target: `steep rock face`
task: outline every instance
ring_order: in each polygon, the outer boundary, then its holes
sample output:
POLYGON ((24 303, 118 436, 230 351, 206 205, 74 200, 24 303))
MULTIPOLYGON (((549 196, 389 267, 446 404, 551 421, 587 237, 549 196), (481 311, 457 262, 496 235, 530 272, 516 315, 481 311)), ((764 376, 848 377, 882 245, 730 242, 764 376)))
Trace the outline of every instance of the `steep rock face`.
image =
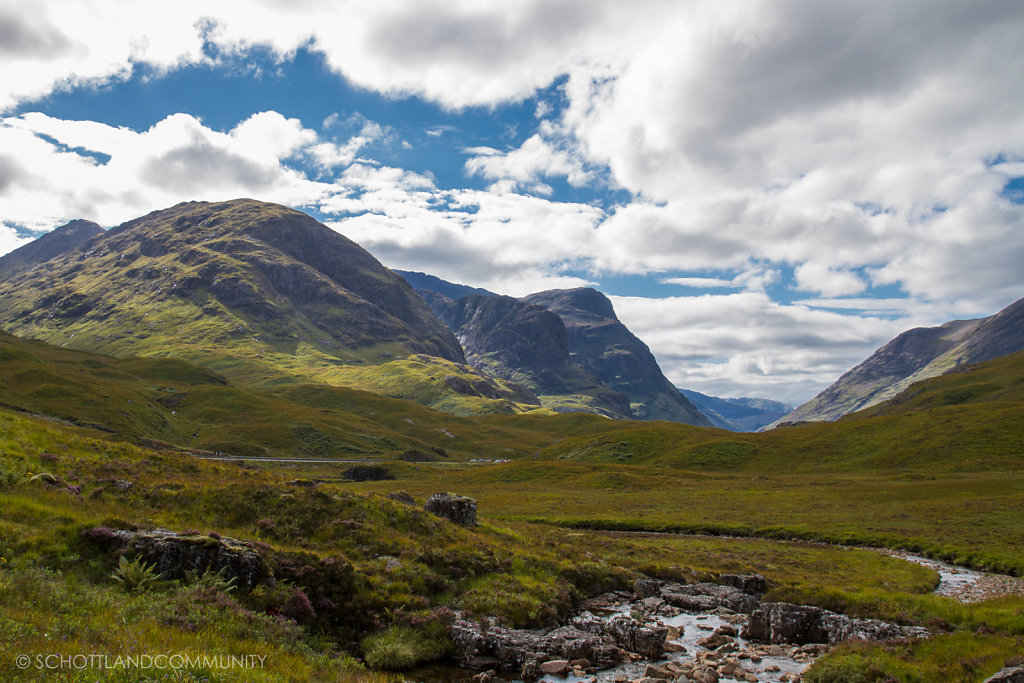
POLYGON ((528 295, 524 300, 544 307, 557 314, 565 324, 571 356, 576 363, 596 376, 604 385, 629 397, 635 418, 650 420, 669 420, 701 426, 712 426, 707 418, 665 377, 648 347, 617 319, 612 303, 601 293, 590 287, 566 290, 552 290, 528 295))
POLYGON ((834 420, 848 413, 866 408, 892 398, 916 382, 939 375, 959 366, 986 361, 1024 349, 1024 299, 1021 299, 991 317, 973 320, 953 321, 931 328, 916 328, 903 333, 876 351, 866 360, 849 371, 811 400, 779 419, 775 424, 786 422, 834 420))
POLYGON ((67 252, 95 237, 104 234, 104 230, 96 223, 84 220, 73 220, 68 223, 9 253, 0 258, 0 281, 6 280, 23 271, 27 270, 67 252))
POLYGON ((47 262, 46 272, 26 271, 0 283, 0 324, 16 334, 83 349, 121 355, 175 355, 210 366, 240 380, 277 382, 290 378, 325 377, 338 363, 378 363, 398 355, 421 353, 462 363, 464 358, 457 341, 404 280, 387 269, 356 244, 304 214, 281 206, 244 199, 220 203, 188 202, 133 220, 47 262))
POLYGON ((629 401, 625 395, 609 390, 599 379, 576 364, 570 355, 566 328, 559 316, 543 307, 510 297, 473 294, 449 303, 441 312, 442 319, 456 335, 470 363, 495 375, 527 386, 542 398, 546 395, 573 395, 590 397, 589 403, 599 412, 614 417, 631 417, 629 401))
POLYGON ((709 419, 714 426, 732 431, 743 432, 753 432, 773 422, 793 410, 793 407, 783 403, 767 399, 753 398, 721 398, 710 396, 692 390, 679 390, 683 395, 709 419))

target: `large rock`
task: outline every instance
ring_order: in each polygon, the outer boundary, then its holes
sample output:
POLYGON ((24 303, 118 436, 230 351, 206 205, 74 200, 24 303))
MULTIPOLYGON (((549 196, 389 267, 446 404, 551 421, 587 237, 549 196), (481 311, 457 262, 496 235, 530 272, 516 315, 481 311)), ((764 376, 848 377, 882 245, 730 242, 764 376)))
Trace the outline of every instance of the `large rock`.
POLYGON ((1019 666, 1013 667, 1006 667, 992 676, 986 679, 984 683, 1024 683, 1024 667, 1019 666))
POLYGON ((642 655, 650 659, 659 659, 663 653, 668 632, 666 627, 656 623, 646 624, 628 615, 618 615, 607 621, 604 628, 605 634, 612 637, 618 645, 627 651, 642 655))
POLYGON ((473 621, 457 618, 449 628, 449 634, 455 646, 457 659, 471 668, 483 669, 488 668, 518 671, 537 671, 538 665, 551 660, 566 660, 586 659, 598 667, 616 666, 623 658, 623 653, 610 639, 570 626, 544 630, 509 629, 501 627, 485 627, 473 621))
POLYGON ((155 570, 163 579, 178 580, 185 577, 186 572, 192 571, 202 574, 208 571, 216 573, 221 572, 226 579, 234 579, 241 590, 250 590, 267 578, 269 573, 261 555, 250 544, 230 538, 180 534, 164 529, 149 531, 112 530, 97 528, 85 533, 85 537, 105 545, 109 548, 119 547, 137 556, 147 563, 155 565, 155 570))
POLYGON ((707 611, 718 608, 723 607, 734 612, 750 614, 758 607, 760 600, 738 588, 710 583, 699 583, 690 585, 682 585, 674 584, 663 589, 661 596, 667 603, 688 611, 707 611))
POLYGON ((817 607, 784 603, 763 603, 752 615, 742 634, 744 638, 763 642, 796 644, 819 643, 834 644, 848 639, 879 640, 927 636, 927 629, 911 626, 901 626, 878 620, 853 618, 817 607))
POLYGON ((828 636, 822 625, 822 615, 824 611, 819 607, 781 603, 763 603, 752 615, 742 634, 743 638, 772 643, 790 643, 799 644, 828 642, 828 636))
POLYGON ((424 509, 428 512, 447 519, 457 524, 469 527, 476 526, 477 500, 451 493, 438 493, 431 496, 427 501, 424 509))

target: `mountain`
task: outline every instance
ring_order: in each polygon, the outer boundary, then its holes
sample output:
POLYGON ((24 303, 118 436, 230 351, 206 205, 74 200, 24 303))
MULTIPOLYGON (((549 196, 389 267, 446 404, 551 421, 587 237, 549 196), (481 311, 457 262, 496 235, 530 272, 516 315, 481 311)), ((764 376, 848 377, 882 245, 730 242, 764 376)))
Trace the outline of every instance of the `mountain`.
POLYGON ((690 390, 680 390, 711 422, 714 426, 736 432, 753 432, 773 422, 793 410, 792 406, 780 402, 759 398, 718 398, 690 390))
POLYGON ((300 380, 329 381, 347 365, 376 365, 411 354, 424 354, 456 365, 464 363, 463 351, 452 334, 402 278, 384 267, 358 245, 303 213, 277 205, 241 199, 222 203, 188 202, 129 221, 47 261, 47 268, 21 271, 0 283, 0 326, 19 336, 36 338, 67 347, 116 355, 169 356, 199 363, 238 382, 271 385, 300 380))
POLYGON ((84 220, 73 220, 61 226, 0 258, 0 281, 6 280, 21 272, 43 263, 77 247, 89 240, 105 233, 102 227, 93 222, 84 220))
POLYGON ((649 348, 619 321, 608 298, 591 287, 563 290, 551 290, 528 295, 524 300, 544 307, 559 315, 566 326, 571 357, 578 365, 594 374, 604 385, 629 397, 633 414, 637 419, 652 420, 668 420, 701 426, 711 426, 710 422, 663 374, 649 348))
POLYGON ((465 285, 449 282, 435 276, 419 272, 398 270, 392 271, 402 276, 413 288, 419 292, 423 290, 440 294, 448 299, 453 300, 472 295, 480 295, 490 297, 494 297, 499 295, 482 288, 476 288, 465 285))
POLYGON ((456 335, 470 364, 484 369, 491 374, 527 386, 541 397, 542 405, 562 411, 582 410, 619 418, 632 418, 629 400, 624 394, 608 389, 598 378, 575 363, 570 355, 566 328, 559 316, 543 307, 506 296, 473 294, 449 303, 439 313, 440 317, 456 335))
POLYGON ((775 423, 829 420, 872 406, 892 398, 916 382, 940 375, 960 366, 986 361, 1024 349, 1024 299, 1020 299, 995 315, 986 318, 948 322, 938 327, 913 329, 903 333, 873 353, 869 358, 849 371, 810 401, 784 416, 775 423))

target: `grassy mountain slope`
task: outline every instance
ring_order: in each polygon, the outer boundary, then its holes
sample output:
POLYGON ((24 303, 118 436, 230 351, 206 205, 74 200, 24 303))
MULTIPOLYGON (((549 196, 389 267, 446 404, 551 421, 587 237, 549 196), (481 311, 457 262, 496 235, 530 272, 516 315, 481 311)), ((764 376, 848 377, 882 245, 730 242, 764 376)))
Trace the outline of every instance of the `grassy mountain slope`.
POLYGON ((575 362, 598 377, 604 385, 629 397, 633 414, 637 419, 654 420, 671 420, 693 425, 710 426, 710 422, 665 377, 648 347, 625 327, 617 318, 611 303, 602 293, 590 288, 580 288, 568 290, 552 290, 529 295, 523 300, 546 307, 561 317, 568 331, 570 352, 575 362))
POLYGON ((869 407, 892 398, 915 383, 941 374, 961 365, 981 362, 1024 349, 1024 298, 988 318, 950 322, 934 328, 917 328, 903 333, 881 348, 807 403, 779 419, 777 423, 802 421, 833 420, 842 415, 869 407))
POLYGON ((203 364, 236 380, 266 385, 321 378, 342 363, 380 363, 410 353, 424 353, 461 363, 463 359, 458 343, 409 286, 357 245, 298 211, 250 200, 238 200, 216 204, 189 202, 126 223, 81 247, 50 260, 43 270, 23 272, 0 284, 0 324, 13 333, 71 347, 119 355, 175 357, 203 364))
POLYGON ((99 224, 83 220, 73 220, 66 224, 7 254, 0 258, 0 281, 8 279, 18 273, 30 269, 77 247, 89 240, 105 233, 99 224))
MULTIPOLYGON (((414 403, 356 389, 326 385, 293 384, 263 389, 240 386, 213 372, 178 359, 120 358, 61 348, 0 333, 0 406, 96 429, 116 437, 135 441, 154 439, 184 448, 243 456, 391 459, 411 450, 427 453, 442 452, 454 460, 482 457, 522 457, 553 441, 546 433, 571 431, 575 416, 542 415, 537 425, 524 428, 512 422, 493 424, 478 418, 460 418, 414 403)), ((381 366, 379 371, 397 373, 396 366, 407 364, 419 366, 410 371, 414 379, 396 383, 404 389, 435 371, 443 378, 458 377, 468 391, 502 390, 500 385, 471 368, 430 357, 415 357, 381 366)), ((523 398, 509 390, 511 399, 454 394, 467 402, 460 410, 473 415, 497 405, 504 406, 503 413, 516 413, 523 405, 512 399, 523 398)), ((448 413, 459 412, 461 406, 452 404, 448 413)), ((381 387, 383 377, 368 383, 381 387)), ((448 395, 437 391, 438 401, 448 395)), ((600 420, 595 415, 583 420, 600 420)))

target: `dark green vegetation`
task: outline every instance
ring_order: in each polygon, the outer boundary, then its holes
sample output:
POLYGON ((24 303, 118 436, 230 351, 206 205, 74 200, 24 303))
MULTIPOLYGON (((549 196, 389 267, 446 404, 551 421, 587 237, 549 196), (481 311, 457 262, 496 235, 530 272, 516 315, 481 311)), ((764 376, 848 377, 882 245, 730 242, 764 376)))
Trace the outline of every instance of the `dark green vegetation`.
POLYGON ((903 333, 879 349, 866 360, 848 372, 810 401, 783 417, 782 421, 832 420, 842 415, 869 407, 894 397, 919 381, 939 375, 959 366, 981 362, 1024 350, 1024 298, 990 317, 975 320, 953 321, 934 328, 916 328, 903 333))

